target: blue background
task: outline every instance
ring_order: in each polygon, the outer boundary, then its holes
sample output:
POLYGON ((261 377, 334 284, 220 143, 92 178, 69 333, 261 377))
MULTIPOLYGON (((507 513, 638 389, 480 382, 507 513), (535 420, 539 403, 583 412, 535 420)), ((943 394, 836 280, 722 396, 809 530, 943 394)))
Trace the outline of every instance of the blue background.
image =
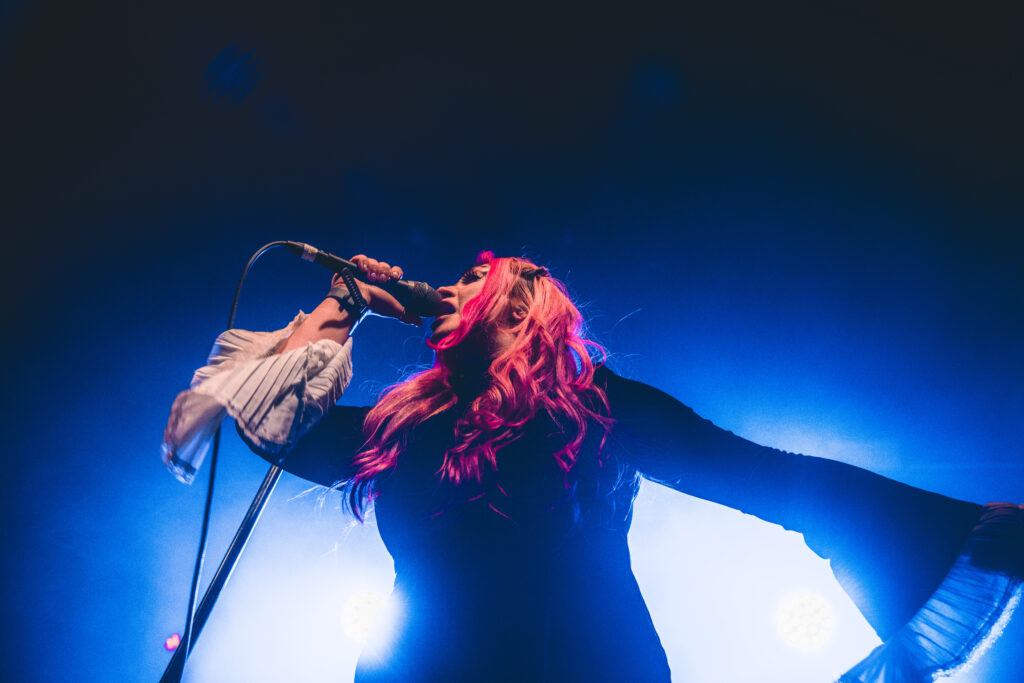
MULTIPOLYGON (((302 240, 340 254, 367 253, 403 266, 409 278, 453 282, 480 249, 535 258, 568 283, 618 371, 667 390, 716 423, 763 444, 849 461, 910 483, 971 501, 1024 500, 1022 314, 1021 152, 1017 11, 1002 7, 919 10, 906 3, 729 3, 628 9, 359 7, 332 3, 8 3, 0 12, 0 75, 4 84, 5 248, 5 432, 12 437, 2 495, 6 523, 4 681, 152 681, 169 660, 162 639, 181 629, 204 486, 182 487, 159 464, 159 444, 168 409, 223 327, 236 280, 251 251, 274 239, 302 240)), ((829 681, 877 642, 818 561, 793 535, 713 505, 648 485, 639 500, 633 536, 634 564, 679 681, 829 681), (840 616, 834 644, 812 655, 787 651, 770 624, 775 597, 807 585, 828 595, 840 616)), ((391 568, 372 526, 357 527, 303 483, 286 475, 197 647, 188 681, 348 680, 359 648, 341 633, 337 617, 353 590, 387 591, 391 568)), ((274 329, 319 302, 328 278, 319 270, 277 250, 261 259, 242 293, 239 326, 274 329)), ((358 331, 355 380, 345 402, 364 403, 428 356, 419 330, 373 319, 358 331)), ((218 560, 266 469, 229 431, 219 475, 209 565, 218 560)), ((977 670, 957 681, 1009 682, 1024 666, 1020 618, 977 670)))

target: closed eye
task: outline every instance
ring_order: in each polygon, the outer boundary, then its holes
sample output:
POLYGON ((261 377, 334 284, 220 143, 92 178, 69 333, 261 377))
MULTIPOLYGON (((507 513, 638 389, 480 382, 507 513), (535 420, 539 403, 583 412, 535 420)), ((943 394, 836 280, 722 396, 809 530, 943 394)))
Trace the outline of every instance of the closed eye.
POLYGON ((480 273, 472 268, 466 270, 460 279, 460 283, 466 284, 470 283, 481 278, 482 276, 480 273))

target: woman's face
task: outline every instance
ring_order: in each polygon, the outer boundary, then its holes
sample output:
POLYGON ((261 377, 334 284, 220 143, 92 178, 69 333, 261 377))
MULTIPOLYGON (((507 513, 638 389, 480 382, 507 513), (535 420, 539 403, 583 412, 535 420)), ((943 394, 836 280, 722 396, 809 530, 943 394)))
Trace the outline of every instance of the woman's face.
POLYGON ((446 312, 436 317, 431 326, 432 333, 429 341, 436 343, 456 329, 460 323, 464 306, 473 298, 482 292, 485 277, 490 269, 490 264, 480 264, 468 269, 455 284, 438 288, 446 312))

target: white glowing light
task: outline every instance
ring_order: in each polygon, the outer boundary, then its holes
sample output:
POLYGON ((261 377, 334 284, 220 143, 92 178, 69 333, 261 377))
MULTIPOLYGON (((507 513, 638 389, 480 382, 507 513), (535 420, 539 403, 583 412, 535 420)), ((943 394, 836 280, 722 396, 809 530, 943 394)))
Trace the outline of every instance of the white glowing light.
POLYGON ((795 649, 806 652, 820 648, 830 640, 835 630, 835 621, 831 605, 821 595, 808 591, 790 593, 780 601, 776 614, 776 626, 781 639, 795 649))
POLYGON ((346 603, 342 611, 340 621, 346 634, 358 643, 366 643, 377 622, 386 617, 388 612, 388 597, 377 593, 364 591, 354 594, 346 603))

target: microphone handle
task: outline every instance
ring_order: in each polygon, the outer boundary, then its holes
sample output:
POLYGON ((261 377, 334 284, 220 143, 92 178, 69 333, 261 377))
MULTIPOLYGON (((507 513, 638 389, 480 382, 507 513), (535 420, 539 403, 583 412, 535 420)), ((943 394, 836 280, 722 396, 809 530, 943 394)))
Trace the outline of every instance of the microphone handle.
POLYGON ((355 278, 369 284, 380 287, 391 294, 411 314, 433 318, 439 314, 441 306, 441 297, 431 286, 423 282, 404 280, 391 280, 384 284, 369 282, 365 274, 355 263, 304 243, 286 241, 285 246, 292 252, 333 272, 338 273, 345 269, 349 269, 355 278))

